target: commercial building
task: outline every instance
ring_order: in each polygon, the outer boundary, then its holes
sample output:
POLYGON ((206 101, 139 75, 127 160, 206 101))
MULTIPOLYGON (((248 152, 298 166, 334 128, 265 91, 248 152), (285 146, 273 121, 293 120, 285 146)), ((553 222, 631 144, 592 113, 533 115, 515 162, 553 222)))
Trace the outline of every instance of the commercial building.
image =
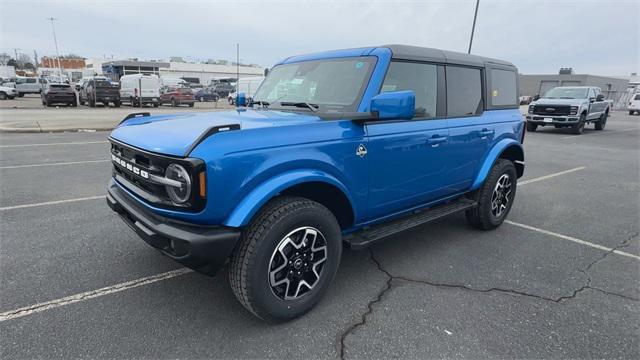
POLYGON ((239 66, 238 68, 234 65, 203 64, 197 63, 175 62, 148 61, 130 60, 119 60, 95 58, 87 60, 87 70, 107 76, 117 81, 123 75, 140 73, 155 74, 161 77, 174 78, 181 78, 194 83, 209 84, 212 79, 219 78, 237 77, 237 71, 240 77, 252 77, 264 75, 264 68, 249 66, 239 66))

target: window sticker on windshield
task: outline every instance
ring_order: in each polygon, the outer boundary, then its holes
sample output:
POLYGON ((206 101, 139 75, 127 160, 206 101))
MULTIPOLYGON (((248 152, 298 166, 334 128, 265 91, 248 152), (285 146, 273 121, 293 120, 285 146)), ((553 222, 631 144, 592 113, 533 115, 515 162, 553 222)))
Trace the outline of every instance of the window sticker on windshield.
POLYGON ((304 80, 304 78, 295 78, 290 81, 290 84, 297 85, 301 84, 304 80))
POLYGON ((497 97, 498 95, 498 90, 493 90, 492 95, 493 97, 497 97))
POLYGON ((362 61, 358 62, 355 65, 356 69, 360 69, 364 66, 364 62, 360 62, 362 61))
POLYGON ((386 84, 382 86, 381 92, 387 92, 396 91, 397 87, 398 86, 390 84, 386 84))

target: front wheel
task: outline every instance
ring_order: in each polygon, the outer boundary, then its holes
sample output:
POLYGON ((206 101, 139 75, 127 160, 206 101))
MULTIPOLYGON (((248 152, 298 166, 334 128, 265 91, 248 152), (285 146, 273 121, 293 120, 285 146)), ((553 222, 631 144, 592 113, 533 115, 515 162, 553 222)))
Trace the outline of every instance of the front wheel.
POLYGON ((634 115, 635 111, 633 110, 629 110, 629 115, 634 115))
POLYGON ((0 92, 0 100, 6 100, 8 97, 6 93, 2 92, 0 92))
POLYGON ((178 107, 178 103, 175 99, 171 99, 172 108, 173 107, 178 107))
POLYGON ((526 125, 526 130, 529 132, 535 132, 537 128, 538 125, 534 123, 531 122, 527 122, 526 125))
POLYGON ((608 115, 608 114, 609 113, 605 112, 601 114, 599 121, 595 123, 595 129, 598 130, 603 130, 605 127, 608 115))
POLYGON ((230 259, 229 279, 233 292, 242 305, 259 318, 272 322, 281 322, 301 316, 313 308, 327 290, 337 271, 342 251, 341 231, 337 221, 331 212, 321 204, 304 198, 283 196, 271 201, 260 211, 243 233, 242 238, 230 259))
POLYGON ((583 131, 585 126, 586 120, 586 114, 585 116, 584 114, 580 116, 579 122, 571 127, 571 132, 576 135, 578 135, 582 134, 583 131))
POLYGON ((466 211, 465 214, 468 221, 474 227, 484 230, 490 230, 496 228, 503 222, 510 210, 513 204, 516 192, 517 180, 517 175, 515 167, 512 161, 504 159, 498 159, 481 188, 477 190, 474 196, 478 204, 475 208, 466 211))

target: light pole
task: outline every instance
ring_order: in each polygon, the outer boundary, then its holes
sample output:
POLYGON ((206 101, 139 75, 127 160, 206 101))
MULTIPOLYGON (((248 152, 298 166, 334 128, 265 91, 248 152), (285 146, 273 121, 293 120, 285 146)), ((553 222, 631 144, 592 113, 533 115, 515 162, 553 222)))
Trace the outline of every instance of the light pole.
POLYGON ((20 62, 18 58, 18 50, 22 50, 23 49, 15 48, 14 47, 15 61, 17 66, 20 67, 20 62))
POLYGON ((51 21, 53 35, 56 52, 58 64, 60 78, 62 79, 62 69, 60 60, 60 56, 56 36, 54 22, 58 19, 51 17, 50 17, 46 19, 51 21))
POLYGON ((469 44, 468 53, 469 55, 471 51, 474 34, 477 16, 478 11, 479 3, 480 0, 477 0, 476 3, 475 12, 473 22, 471 35, 469 44))

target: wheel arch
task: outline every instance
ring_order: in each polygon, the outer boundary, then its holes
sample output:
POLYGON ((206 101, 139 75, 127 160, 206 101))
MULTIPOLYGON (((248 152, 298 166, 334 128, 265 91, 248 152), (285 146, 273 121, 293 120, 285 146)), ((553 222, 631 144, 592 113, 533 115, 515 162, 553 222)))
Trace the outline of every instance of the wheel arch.
POLYGON ((271 178, 254 187, 237 205, 223 223, 225 226, 236 227, 246 226, 260 209, 271 200, 280 195, 288 195, 304 197, 317 202, 328 208, 334 215, 343 229, 353 224, 356 218, 356 214, 353 200, 349 194, 346 186, 333 176, 325 172, 313 169, 306 169, 287 172, 271 178))
POLYGON ((517 176, 519 179, 524 173, 525 164, 524 159, 524 152, 522 144, 513 139, 503 139, 496 144, 491 150, 485 159, 475 180, 472 185, 471 190, 475 190, 479 188, 485 180, 496 161, 498 158, 512 160, 516 168, 517 176))

